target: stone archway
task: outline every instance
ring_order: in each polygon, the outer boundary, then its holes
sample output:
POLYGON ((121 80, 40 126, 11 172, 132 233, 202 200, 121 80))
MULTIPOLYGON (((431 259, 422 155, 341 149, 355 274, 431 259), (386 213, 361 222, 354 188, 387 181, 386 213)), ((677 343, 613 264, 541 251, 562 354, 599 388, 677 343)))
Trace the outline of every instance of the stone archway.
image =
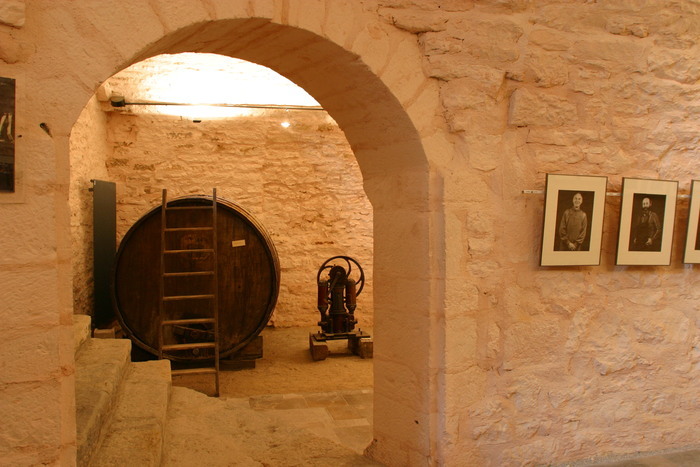
MULTIPOLYGON (((152 42, 128 59, 112 66, 104 63, 93 75, 101 82, 117 70, 157 54, 188 52, 214 53, 239 58, 269 67, 298 84, 318 100, 344 131, 363 173, 365 191, 374 207, 375 303, 375 382, 374 443, 370 451, 372 456, 389 464, 422 464, 439 457, 435 436, 439 430, 436 411, 437 385, 430 377, 439 365, 441 350, 434 347, 434 339, 436 291, 433 282, 436 257, 431 260, 430 251, 434 222, 429 205, 431 178, 421 136, 412 117, 397 97, 406 81, 400 74, 393 74, 395 91, 357 54, 316 33, 260 18, 204 20, 179 28, 152 42)), ((427 87, 410 82, 411 96, 404 96, 404 100, 417 100, 427 87)), ((82 103, 72 102, 70 112, 77 117, 82 103)), ((423 81, 419 55, 414 55, 417 73, 423 81)))

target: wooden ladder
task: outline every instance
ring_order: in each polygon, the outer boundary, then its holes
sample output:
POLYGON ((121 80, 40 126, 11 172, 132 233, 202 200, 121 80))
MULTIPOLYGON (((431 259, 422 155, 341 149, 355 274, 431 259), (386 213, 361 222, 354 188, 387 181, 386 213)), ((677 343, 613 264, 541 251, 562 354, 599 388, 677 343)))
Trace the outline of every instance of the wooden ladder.
POLYGON ((216 188, 214 188, 211 205, 181 206, 176 205, 168 206, 167 190, 163 188, 162 197, 161 222, 161 266, 158 339, 159 343, 159 359, 168 358, 167 352, 189 350, 195 352, 202 350, 214 350, 213 366, 171 370, 173 375, 192 374, 213 374, 215 378, 215 397, 220 395, 219 327, 218 310, 217 206, 216 188), (165 329, 169 327, 185 327, 194 325, 212 325, 213 333, 204 332, 212 337, 202 342, 178 343, 165 343, 165 329), (192 279, 197 276, 208 277, 209 289, 193 293, 172 295, 165 283, 169 280, 192 279), (175 255, 210 255, 209 259, 210 269, 203 270, 195 269, 192 265, 193 261, 181 261, 180 264, 189 264, 188 270, 169 271, 167 258, 175 255), (210 213, 210 225, 184 225, 168 223, 169 214, 174 217, 176 212, 204 211, 210 213), (211 243, 206 249, 197 244, 194 248, 173 248, 173 234, 203 234, 204 238, 209 234, 211 243), (192 308, 196 310, 198 318, 168 319, 168 303, 183 302, 196 304, 192 308))

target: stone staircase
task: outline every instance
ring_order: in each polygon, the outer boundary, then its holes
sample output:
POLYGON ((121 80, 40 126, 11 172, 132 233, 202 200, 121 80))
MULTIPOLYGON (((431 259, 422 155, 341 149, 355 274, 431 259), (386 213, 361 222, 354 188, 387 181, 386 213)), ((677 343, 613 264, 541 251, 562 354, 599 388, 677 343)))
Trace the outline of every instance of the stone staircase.
POLYGON ((162 450, 171 386, 170 365, 168 360, 141 362, 131 362, 131 341, 126 339, 98 339, 90 337, 90 316, 74 315, 76 350, 76 417, 78 450, 77 461, 79 466, 93 466, 122 465, 127 457, 129 465, 156 466, 161 464, 162 450))
POLYGON ((76 358, 76 416, 78 451, 77 466, 190 466, 195 465, 218 466, 374 466, 378 464, 329 439, 284 424, 274 418, 257 413, 242 399, 229 400, 210 397, 190 389, 172 386, 169 361, 130 362, 131 341, 127 339, 101 339, 90 337, 90 316, 74 315, 76 358))

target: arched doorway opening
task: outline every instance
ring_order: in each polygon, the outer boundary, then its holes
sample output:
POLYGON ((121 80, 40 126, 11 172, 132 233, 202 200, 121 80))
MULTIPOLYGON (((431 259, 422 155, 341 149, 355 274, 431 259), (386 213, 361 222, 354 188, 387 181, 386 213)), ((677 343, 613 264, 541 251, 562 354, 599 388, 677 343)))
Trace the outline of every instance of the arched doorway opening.
MULTIPOLYGON (((324 362, 314 362, 308 351, 309 334, 319 332, 315 277, 321 262, 336 255, 351 255, 366 272, 355 315, 358 330, 372 336, 372 208, 364 192, 359 168, 345 137, 333 120, 305 92, 270 69, 221 55, 187 53, 155 56, 126 68, 104 82, 71 131, 71 207, 72 215, 74 312, 91 315, 98 333, 132 338, 132 361, 156 359, 154 335, 158 307, 148 304, 158 293, 158 279, 139 266, 120 276, 100 271, 106 267, 99 245, 115 233, 119 252, 130 245, 129 229, 142 227, 146 214, 161 203, 161 189, 166 188, 170 199, 181 196, 206 196, 213 185, 221 202, 235 203, 253 216, 275 247, 280 268, 280 289, 272 316, 260 325, 265 327, 255 337, 238 329, 245 320, 261 319, 269 311, 250 301, 219 308, 220 324, 234 330, 221 337, 228 342, 252 339, 243 349, 221 361, 220 397, 249 399, 250 406, 265 410, 258 401, 274 398, 319 404, 318 394, 337 394, 330 410, 345 401, 356 425, 352 430, 333 418, 326 407, 318 407, 319 417, 328 427, 318 433, 361 453, 371 440, 372 359, 351 355, 347 341, 327 341, 332 357, 324 362), (98 193, 104 184, 113 185, 116 196, 116 230, 110 234, 99 212, 103 207, 98 193), (116 301, 91 298, 93 277, 97 296, 114 286, 116 301), (124 97, 125 105, 110 105, 115 96, 124 97), (93 231, 101 237, 92 243, 93 231), (169 105, 146 105, 150 101, 169 105)), ((225 290, 263 290, 255 268, 233 262, 238 277, 220 286, 225 290)), ((212 394, 215 389, 211 375, 172 376, 172 385, 212 394)), ((232 248, 228 240, 222 249, 242 256, 245 245, 232 248)), ((308 417, 289 417, 291 421, 308 427, 308 417)), ((158 236, 151 236, 149 252, 157 251, 158 236)), ((206 232, 195 238, 207 241, 206 232)))
POLYGON ((434 383, 430 379, 432 360, 430 353, 431 327, 431 263, 429 254, 431 231, 429 196, 430 175, 420 136, 403 106, 382 80, 355 54, 322 37, 305 30, 273 23, 263 18, 200 23, 177 30, 154 42, 122 67, 162 53, 198 52, 213 53, 239 58, 269 67, 303 87, 326 109, 344 132, 362 171, 365 190, 374 208, 375 346, 375 437, 377 458, 401 458, 408 450, 427 457, 431 450, 430 433, 435 430, 434 403, 434 383))

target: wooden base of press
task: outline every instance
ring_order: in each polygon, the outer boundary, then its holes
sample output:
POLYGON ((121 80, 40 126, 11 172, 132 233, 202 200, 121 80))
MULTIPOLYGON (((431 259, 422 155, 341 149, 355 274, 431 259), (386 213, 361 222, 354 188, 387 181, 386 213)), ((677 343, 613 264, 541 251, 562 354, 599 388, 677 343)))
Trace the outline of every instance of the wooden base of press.
POLYGON ((355 332, 330 334, 320 332, 314 333, 310 333, 309 338, 309 347, 312 360, 317 361, 324 360, 329 356, 329 351, 327 341, 332 340, 336 340, 347 339, 348 343, 348 349, 354 354, 364 358, 373 358, 373 342, 370 335, 360 330, 355 332))

